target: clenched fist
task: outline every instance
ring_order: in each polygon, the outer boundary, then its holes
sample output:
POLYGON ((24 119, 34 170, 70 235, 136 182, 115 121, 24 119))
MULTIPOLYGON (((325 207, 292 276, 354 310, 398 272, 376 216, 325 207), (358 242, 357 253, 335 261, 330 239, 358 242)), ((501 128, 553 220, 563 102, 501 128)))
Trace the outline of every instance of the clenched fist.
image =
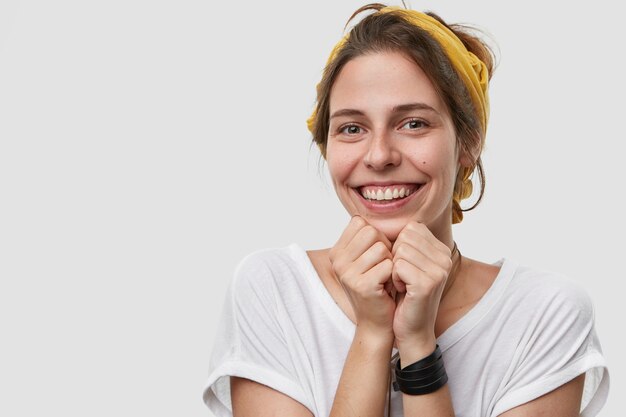
POLYGON ((398 347, 402 350, 402 346, 410 345, 413 351, 420 348, 427 354, 433 351, 436 345, 435 334, 435 324, 442 293, 453 265, 451 257, 451 250, 434 236, 424 224, 412 221, 405 226, 392 247, 393 263, 392 277, 394 286, 398 292, 393 328, 398 347))
POLYGON ((360 328, 383 334, 392 334, 394 314, 396 305, 392 292, 393 285, 391 280, 393 266, 391 248, 391 244, 385 235, 369 224, 366 220, 359 216, 354 216, 329 254, 332 267, 337 278, 346 293, 355 313, 357 324, 360 328))

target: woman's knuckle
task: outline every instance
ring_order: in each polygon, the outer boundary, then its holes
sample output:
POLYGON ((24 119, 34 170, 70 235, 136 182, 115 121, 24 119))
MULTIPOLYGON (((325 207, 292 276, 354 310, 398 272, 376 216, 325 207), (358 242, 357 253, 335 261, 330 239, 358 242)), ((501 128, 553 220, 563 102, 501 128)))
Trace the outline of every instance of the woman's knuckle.
POLYGON ((335 261, 331 263, 331 266, 334 273, 338 276, 339 276, 343 275, 345 270, 345 266, 343 262, 342 262, 338 259, 335 260, 335 261))
POLYGON ((424 224, 416 221, 412 221, 407 225, 409 230, 416 232, 418 232, 422 230, 422 229, 426 227, 424 224))
POLYGON ((406 261, 405 260, 400 258, 401 259, 397 259, 393 264, 393 271, 397 273, 402 273, 403 269, 404 271, 406 261))
POLYGON ((363 233, 365 238, 369 241, 371 241, 377 238, 378 234, 378 232, 374 227, 370 225, 366 225, 363 229, 363 233))
POLYGON ((405 243, 399 243, 401 244, 397 247, 396 254, 400 257, 406 257, 408 254, 408 245, 405 243))
POLYGON ((343 286, 347 287, 351 287, 353 279, 352 278, 353 275, 348 271, 345 271, 344 273, 338 276, 339 281, 343 286))
POLYGON ((373 245, 374 252, 375 250, 376 255, 380 255, 378 256, 385 254, 386 251, 387 253, 387 248, 385 244, 383 242, 379 241, 378 241, 373 245))
POLYGON ((446 280, 448 276, 448 270, 441 268, 436 272, 436 277, 435 275, 436 280, 438 283, 442 282, 446 280))
POLYGON ((352 223, 359 227, 363 227, 363 226, 367 225, 367 222, 360 216, 353 216, 351 220, 352 223))

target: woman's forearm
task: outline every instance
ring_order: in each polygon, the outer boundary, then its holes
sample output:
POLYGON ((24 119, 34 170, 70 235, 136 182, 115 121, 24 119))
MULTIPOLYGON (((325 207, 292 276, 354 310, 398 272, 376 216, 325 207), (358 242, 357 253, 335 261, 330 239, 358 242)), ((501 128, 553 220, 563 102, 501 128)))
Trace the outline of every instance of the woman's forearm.
POLYGON ((447 384, 433 393, 422 395, 412 395, 402 394, 403 405, 404 417, 455 417, 450 394, 447 384))
POLYGON ((373 334, 361 329, 357 325, 357 330, 348 354, 338 386, 330 415, 330 417, 380 417, 384 415, 384 410, 387 403, 390 370, 389 366, 393 344, 393 334, 385 335, 373 334))

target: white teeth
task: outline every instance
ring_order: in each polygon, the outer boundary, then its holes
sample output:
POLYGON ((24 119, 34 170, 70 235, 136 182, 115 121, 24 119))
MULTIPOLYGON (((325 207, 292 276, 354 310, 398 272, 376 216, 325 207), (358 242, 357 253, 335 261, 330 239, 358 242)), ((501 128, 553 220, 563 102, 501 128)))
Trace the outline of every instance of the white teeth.
POLYGON ((369 189, 362 192, 363 197, 369 200, 381 201, 385 200, 389 201, 390 200, 407 197, 411 194, 411 191, 403 187, 399 189, 397 188, 393 188, 380 189, 375 190, 369 189))

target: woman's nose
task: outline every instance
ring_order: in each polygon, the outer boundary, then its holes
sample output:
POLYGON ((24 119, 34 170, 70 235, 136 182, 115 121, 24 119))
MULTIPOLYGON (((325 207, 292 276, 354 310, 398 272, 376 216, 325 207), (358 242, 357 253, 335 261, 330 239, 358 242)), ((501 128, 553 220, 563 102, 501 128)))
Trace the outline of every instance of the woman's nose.
POLYGON ((367 152, 364 157, 364 162, 367 167, 374 170, 383 170, 389 167, 398 166, 401 160, 401 153, 396 148, 392 138, 384 134, 377 134, 371 138, 367 152))

